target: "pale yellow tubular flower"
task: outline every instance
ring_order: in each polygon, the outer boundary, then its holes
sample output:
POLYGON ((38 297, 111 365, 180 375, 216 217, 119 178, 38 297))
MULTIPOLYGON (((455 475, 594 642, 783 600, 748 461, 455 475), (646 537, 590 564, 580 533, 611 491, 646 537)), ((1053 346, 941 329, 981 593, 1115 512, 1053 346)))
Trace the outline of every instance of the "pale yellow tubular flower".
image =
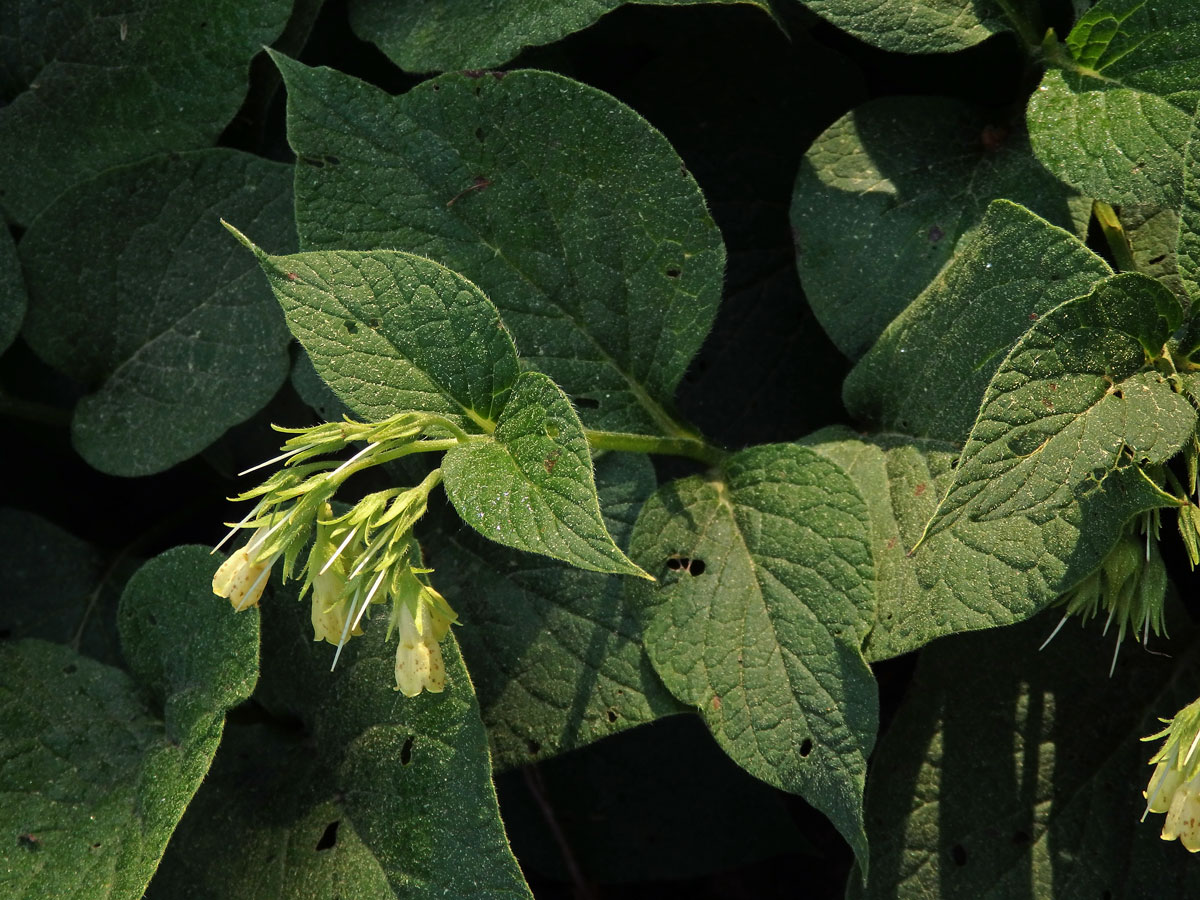
POLYGON ((244 547, 234 552, 219 568, 213 577, 212 586, 213 592, 218 596, 229 599, 235 611, 241 611, 257 604, 265 588, 272 565, 280 554, 276 553, 262 561, 256 561, 256 553, 269 531, 265 526, 258 529, 244 547))
POLYGON ((1192 853, 1200 851, 1200 786, 1197 779, 1192 779, 1174 792, 1161 833, 1162 839, 1169 841, 1178 838, 1185 848, 1192 853))
POLYGON ((1156 766, 1143 796, 1148 800, 1143 818, 1150 813, 1167 813, 1161 832, 1162 839, 1168 841, 1178 839, 1187 850, 1194 853, 1200 851, 1200 699, 1179 711, 1171 720, 1159 719, 1168 725, 1161 731, 1142 740, 1166 739, 1160 750, 1149 762, 1156 766))
MULTIPOLYGON (((324 641, 337 646, 345 629, 350 604, 346 592, 346 580, 345 575, 335 569, 318 575, 313 578, 311 619, 314 633, 313 641, 324 641)), ((360 636, 364 633, 360 627, 356 626, 348 633, 352 636, 360 636)))
POLYGON ((433 622, 427 603, 418 603, 415 619, 408 603, 401 603, 398 617, 399 643, 397 650, 395 668, 396 688, 406 696, 413 697, 425 690, 435 693, 443 692, 445 684, 445 670, 437 634, 438 626, 433 622))

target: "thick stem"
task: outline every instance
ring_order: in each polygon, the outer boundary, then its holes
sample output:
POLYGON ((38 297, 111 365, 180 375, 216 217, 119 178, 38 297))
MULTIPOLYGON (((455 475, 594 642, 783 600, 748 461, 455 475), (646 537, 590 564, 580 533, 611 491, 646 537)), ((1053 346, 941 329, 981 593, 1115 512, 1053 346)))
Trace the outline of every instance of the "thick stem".
POLYGON ((648 435, 590 430, 584 429, 590 447, 594 450, 609 450, 682 456, 700 461, 712 466, 718 465, 727 457, 727 452, 696 438, 671 438, 648 435))

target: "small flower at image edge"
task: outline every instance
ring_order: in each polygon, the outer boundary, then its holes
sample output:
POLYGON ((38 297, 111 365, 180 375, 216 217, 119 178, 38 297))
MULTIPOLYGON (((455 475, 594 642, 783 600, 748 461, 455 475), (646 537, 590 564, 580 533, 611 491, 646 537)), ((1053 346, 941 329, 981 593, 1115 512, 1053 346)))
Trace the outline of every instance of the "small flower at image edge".
POLYGON ((276 553, 264 560, 258 560, 257 553, 267 536, 268 530, 265 526, 258 529, 244 547, 234 552, 218 569, 213 578, 212 585, 213 592, 218 596, 229 599, 236 612, 257 605, 265 588, 271 568, 280 554, 276 553))
POLYGON ((1162 840, 1179 840, 1187 850, 1194 853, 1200 850, 1200 755, 1197 751, 1200 744, 1200 698, 1178 712, 1172 720, 1159 719, 1167 724, 1162 731, 1142 739, 1149 740, 1166 737, 1164 744, 1150 761, 1155 768, 1144 795, 1148 802, 1143 817, 1150 813, 1167 813, 1161 833, 1162 840))

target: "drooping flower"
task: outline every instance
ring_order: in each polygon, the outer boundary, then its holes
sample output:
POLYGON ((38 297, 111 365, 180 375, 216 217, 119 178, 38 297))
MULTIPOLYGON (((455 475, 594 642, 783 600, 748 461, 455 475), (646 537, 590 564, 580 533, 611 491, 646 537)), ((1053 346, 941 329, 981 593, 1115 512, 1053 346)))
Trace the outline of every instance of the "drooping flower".
POLYGON ((272 567, 281 553, 276 552, 264 558, 260 557, 262 548, 271 530, 265 525, 256 530, 246 545, 232 554, 218 569, 213 578, 212 585, 213 592, 218 596, 229 599, 235 611, 241 611, 257 604, 265 588, 272 567))
POLYGON ((440 643, 457 617, 440 593, 422 581, 419 576, 428 570, 414 570, 410 568, 395 586, 392 616, 389 628, 396 627, 400 633, 395 665, 396 689, 407 696, 415 696, 424 690, 439 694, 445 687, 445 672, 440 643))
POLYGON ((1113 675, 1120 647, 1128 633, 1145 645, 1151 635, 1165 635, 1164 604, 1167 587, 1166 569, 1157 541, 1150 538, 1157 535, 1157 518, 1151 513, 1141 518, 1140 526, 1145 532, 1144 540, 1136 534, 1140 523, 1135 520, 1104 559, 1098 569, 1061 597, 1059 603, 1066 606, 1062 619, 1041 647, 1047 646, 1071 615, 1079 616, 1084 624, 1094 617, 1105 615, 1104 634, 1115 624, 1117 636, 1109 673, 1113 675))
POLYGON ((1167 813, 1161 833, 1162 840, 1179 840, 1190 853, 1200 851, 1200 751, 1200 698, 1178 712, 1173 719, 1161 719, 1167 726, 1161 731, 1142 740, 1152 740, 1166 736, 1164 744, 1150 762, 1155 768, 1147 788, 1142 794, 1148 801, 1142 818, 1151 813, 1167 813))

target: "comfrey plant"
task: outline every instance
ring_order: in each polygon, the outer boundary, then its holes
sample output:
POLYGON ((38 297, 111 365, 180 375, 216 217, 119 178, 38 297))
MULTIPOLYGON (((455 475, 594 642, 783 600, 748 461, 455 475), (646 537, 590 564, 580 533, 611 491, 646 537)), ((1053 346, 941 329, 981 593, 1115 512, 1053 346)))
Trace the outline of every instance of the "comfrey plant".
POLYGON ((529 897, 536 893, 621 896, 641 880, 663 894, 762 893, 781 853, 814 898, 1192 897, 1200 835, 1200 635, 1194 611, 1200 561, 1200 0, 801 0, 628 3, 169 1, 123 7, 30 2, 0 19, 0 210, 0 402, 18 459, 0 526, 8 556, 0 599, 0 822, 8 828, 0 894, 16 898, 529 897))

